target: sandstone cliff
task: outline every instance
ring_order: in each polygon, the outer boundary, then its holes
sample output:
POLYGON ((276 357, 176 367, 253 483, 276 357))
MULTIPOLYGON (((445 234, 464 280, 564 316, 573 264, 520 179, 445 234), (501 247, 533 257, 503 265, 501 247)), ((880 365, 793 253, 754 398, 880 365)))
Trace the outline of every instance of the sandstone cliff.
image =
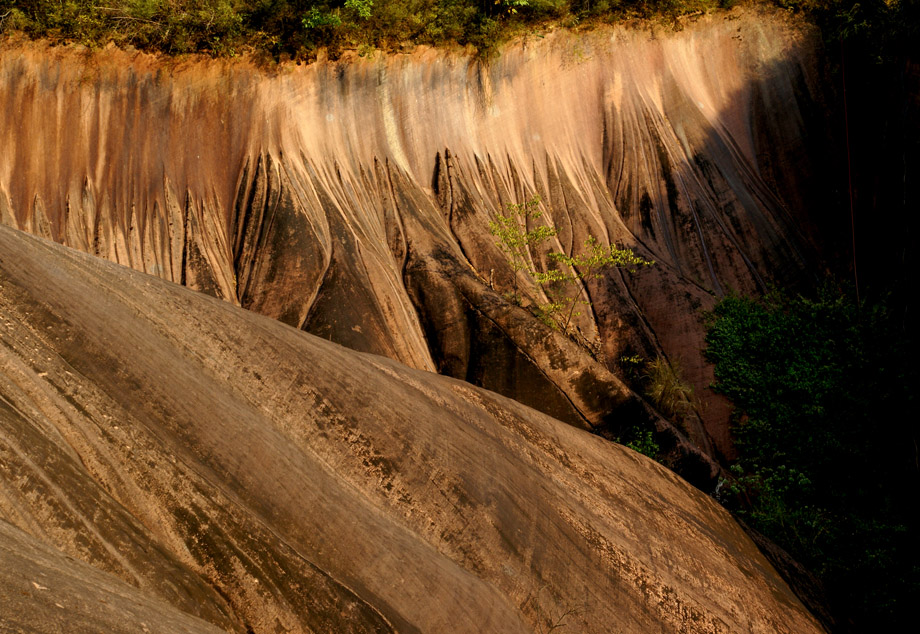
MULTIPOLYGON (((625 408, 670 434, 678 460, 695 462, 701 483, 713 472, 690 448, 684 435, 705 453, 731 452, 725 404, 707 391, 712 373, 701 358, 700 312, 727 290, 753 291, 774 280, 794 283, 814 264, 805 209, 817 189, 810 142, 818 136, 814 38, 776 13, 735 12, 686 21, 682 30, 613 28, 580 34, 558 32, 517 42, 488 64, 439 49, 260 70, 247 62, 169 60, 115 50, 92 51, 9 44, 0 53, 0 221, 235 303, 344 345, 485 386, 575 425, 615 432, 625 408), (619 271, 576 290, 593 304, 577 325, 598 354, 591 354, 501 297, 512 283, 506 262, 487 230, 489 220, 508 203, 519 203, 537 194, 560 235, 550 247, 572 253, 588 236, 630 247, 658 264, 637 274, 619 271), (679 360, 702 400, 702 423, 692 417, 680 431, 671 429, 622 382, 620 359, 628 354, 679 360)), ((528 286, 528 301, 540 301, 538 289, 528 286)))

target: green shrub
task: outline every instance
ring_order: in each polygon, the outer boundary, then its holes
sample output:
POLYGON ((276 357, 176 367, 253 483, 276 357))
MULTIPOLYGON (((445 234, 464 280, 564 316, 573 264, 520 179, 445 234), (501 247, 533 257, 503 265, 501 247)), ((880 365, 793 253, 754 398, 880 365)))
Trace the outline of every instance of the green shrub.
POLYGON ((342 24, 341 19, 337 13, 324 11, 314 6, 306 13, 302 19, 303 26, 307 29, 314 29, 328 27, 335 27, 342 24))
POLYGON ((724 502, 758 530, 771 538, 820 575, 839 604, 850 608, 859 624, 890 632, 906 616, 920 593, 915 508, 918 484, 915 394, 918 376, 911 339, 883 302, 857 303, 850 294, 828 285, 815 298, 795 297, 775 292, 760 300, 732 296, 720 301, 709 318, 706 355, 715 365, 715 389, 729 397, 736 407, 735 437, 739 456, 731 478, 722 488, 724 502))
POLYGON ((660 452, 660 447, 654 438, 653 432, 647 429, 631 428, 619 440, 620 443, 639 453, 640 453, 654 460, 658 459, 660 452))

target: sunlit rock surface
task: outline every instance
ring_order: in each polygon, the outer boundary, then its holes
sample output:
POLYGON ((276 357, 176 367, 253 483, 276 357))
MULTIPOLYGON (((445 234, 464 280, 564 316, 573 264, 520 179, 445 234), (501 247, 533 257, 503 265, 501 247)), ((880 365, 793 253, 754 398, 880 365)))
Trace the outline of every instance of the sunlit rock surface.
POLYGON ((232 305, 20 232, 0 226, 0 596, 4 602, 0 625, 24 623, 36 631, 61 631, 59 609, 94 631, 209 631, 211 625, 229 631, 543 632, 561 623, 578 632, 732 632, 805 634, 822 630, 724 509, 671 472, 642 456, 498 395, 381 357, 356 352, 232 305))
MULTIPOLYGON (((228 300, 349 347, 486 386, 580 427, 609 428, 619 406, 637 407, 635 395, 619 382, 621 357, 663 355, 680 363, 701 399, 702 421, 687 420, 682 431, 706 453, 730 452, 725 404, 707 391, 712 372, 702 360, 700 313, 730 288, 747 293, 775 280, 794 281, 814 264, 803 210, 816 188, 809 141, 821 138, 813 36, 778 13, 733 12, 684 21, 682 30, 611 28, 577 34, 558 32, 512 44, 487 64, 440 49, 262 69, 243 61, 186 61, 111 50, 91 52, 34 45, 7 45, 0 53, 0 222, 228 300), (638 272, 616 271, 575 291, 594 304, 576 321, 583 338, 597 348, 595 357, 501 298, 512 285, 507 263, 488 232, 488 221, 507 204, 524 202, 537 194, 560 236, 546 248, 576 252, 588 236, 633 248, 658 265, 638 272)), ((530 303, 542 301, 539 290, 522 278, 530 303)))

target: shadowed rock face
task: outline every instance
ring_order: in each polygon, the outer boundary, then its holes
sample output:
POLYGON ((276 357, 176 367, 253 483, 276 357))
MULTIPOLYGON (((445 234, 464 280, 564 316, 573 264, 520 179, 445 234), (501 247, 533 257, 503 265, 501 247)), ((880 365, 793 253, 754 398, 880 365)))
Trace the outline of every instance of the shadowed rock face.
POLYGON ((562 623, 580 632, 820 632, 818 626, 735 522, 717 504, 666 469, 631 451, 488 391, 381 357, 352 351, 257 314, 23 233, 0 226, 0 595, 4 600, 3 624, 28 622, 37 631, 57 631, 59 603, 90 631, 106 630, 118 618, 121 630, 182 631, 278 631, 535 632, 562 623))
MULTIPOLYGON (((510 46, 487 66, 454 53, 433 50, 260 70, 241 62, 180 62, 111 50, 92 53, 35 45, 9 46, 0 52, 0 222, 219 297, 360 351, 377 353, 419 369, 435 370, 500 392, 573 424, 610 431, 619 407, 646 408, 616 377, 623 355, 665 356, 680 363, 702 399, 702 421, 688 421, 682 431, 707 454, 731 453, 725 404, 707 390, 712 370, 702 361, 700 313, 729 288, 749 293, 771 281, 794 282, 814 265, 803 211, 817 187, 806 140, 817 138, 813 39, 777 14, 732 13, 703 18, 676 33, 607 28, 584 34, 557 33, 510 46), (559 238, 546 248, 575 252, 588 236, 630 247, 658 264, 636 274, 617 270, 576 290, 593 304, 576 324, 599 351, 598 359, 501 298, 512 285, 508 264, 488 233, 488 221, 507 204, 523 202, 538 194, 559 238)), ((540 291, 523 279, 528 304, 541 301, 540 291)), ((546 264, 543 252, 533 254, 538 267, 546 264)))

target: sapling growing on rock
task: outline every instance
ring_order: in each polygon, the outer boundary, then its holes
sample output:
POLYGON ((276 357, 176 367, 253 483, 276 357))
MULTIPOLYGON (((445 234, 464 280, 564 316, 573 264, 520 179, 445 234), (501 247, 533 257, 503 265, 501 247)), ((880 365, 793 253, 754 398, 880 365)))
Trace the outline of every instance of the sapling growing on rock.
POLYGON ((547 257, 552 267, 539 272, 532 261, 531 249, 555 237, 558 233, 557 229, 547 224, 538 224, 543 214, 539 207, 542 200, 538 195, 523 203, 506 205, 507 215, 500 213, 489 224, 490 232, 496 239, 497 244, 506 255, 512 271, 512 291, 505 297, 521 306, 523 301, 519 291, 518 272, 525 271, 544 292, 549 301, 536 307, 538 316, 548 325, 570 335, 571 320, 581 314, 575 310, 578 304, 590 306, 590 301, 578 299, 578 289, 584 280, 601 278, 604 270, 611 267, 634 269, 641 266, 649 266, 655 263, 635 254, 631 249, 603 245, 592 235, 586 239, 581 253, 572 256, 560 251, 550 252, 547 257))

